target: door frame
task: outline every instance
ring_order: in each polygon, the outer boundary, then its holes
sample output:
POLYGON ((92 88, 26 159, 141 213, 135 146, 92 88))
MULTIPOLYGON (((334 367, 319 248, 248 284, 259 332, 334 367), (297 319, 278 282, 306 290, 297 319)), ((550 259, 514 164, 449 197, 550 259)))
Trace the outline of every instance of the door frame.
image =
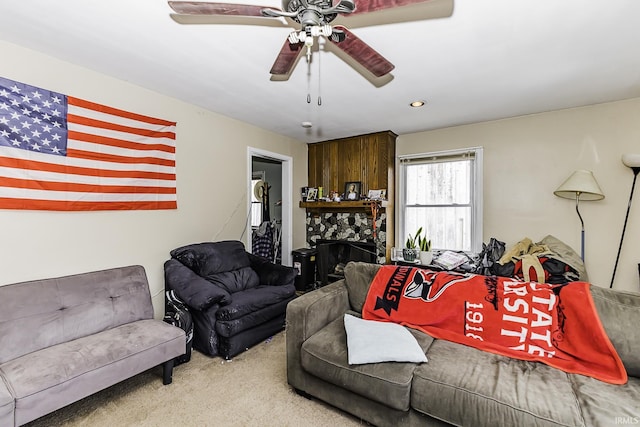
MULTIPOLYGON (((252 175, 252 161, 253 157, 257 157, 279 161, 282 167, 282 215, 281 236, 282 254, 281 252, 282 265, 292 266, 292 232, 293 228, 292 223, 292 192, 293 184, 292 180, 293 172, 293 157, 248 146, 247 155, 247 214, 250 215, 251 209, 251 193, 254 191, 251 187, 252 175)), ((246 242, 247 248, 252 248, 252 236, 250 223, 246 223, 246 242)))

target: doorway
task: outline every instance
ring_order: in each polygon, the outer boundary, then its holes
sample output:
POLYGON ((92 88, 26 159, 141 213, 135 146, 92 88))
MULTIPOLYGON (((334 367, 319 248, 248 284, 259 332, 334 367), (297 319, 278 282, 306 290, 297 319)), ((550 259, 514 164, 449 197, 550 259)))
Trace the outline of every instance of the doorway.
POLYGON ((265 219, 270 222, 269 226, 274 227, 273 242, 274 261, 288 266, 292 265, 292 167, 292 157, 249 147, 248 152, 248 175, 247 179, 248 185, 248 211, 252 218, 251 223, 247 225, 247 247, 252 249, 253 241, 253 233, 259 223, 263 223, 265 219), (257 180, 261 180, 268 185, 268 198, 261 200, 254 191, 254 187, 257 180))

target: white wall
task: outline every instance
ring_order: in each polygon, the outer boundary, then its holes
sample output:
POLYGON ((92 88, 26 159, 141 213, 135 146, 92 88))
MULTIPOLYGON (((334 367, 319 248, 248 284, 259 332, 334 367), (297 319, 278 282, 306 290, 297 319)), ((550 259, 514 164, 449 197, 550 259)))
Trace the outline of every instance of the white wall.
MULTIPOLYGON (((177 121, 176 162, 178 209, 154 211, 61 212, 0 210, 0 285, 139 263, 145 267, 149 279, 156 315, 161 316, 164 305, 162 291, 164 286, 163 265, 171 249, 186 244, 212 240, 237 239, 241 237, 247 214, 247 145, 293 157, 293 182, 307 182, 307 149, 305 144, 199 108, 104 75, 10 44, 0 41, 0 76, 92 101, 150 116, 177 121)), ((304 246, 304 212, 294 204, 293 209, 293 247, 304 246)), ((294 185, 293 201, 299 200, 299 185, 294 185)))
MULTIPOLYGON (((548 234, 553 234, 580 253, 580 222, 575 210, 575 201, 556 197, 552 192, 576 169, 591 169, 605 195, 605 200, 594 202, 581 202, 580 209, 586 229, 585 260, 591 282, 609 288, 633 178, 633 172, 621 163, 621 155, 625 153, 640 153, 640 98, 624 101, 604 104, 399 136, 397 143, 397 155, 474 146, 484 146, 484 242, 494 237, 511 245, 525 237, 538 241, 548 234)), ((632 206, 623 247, 614 284, 615 289, 638 291, 640 283, 638 272, 640 257, 640 196, 636 196, 635 206, 632 206)))

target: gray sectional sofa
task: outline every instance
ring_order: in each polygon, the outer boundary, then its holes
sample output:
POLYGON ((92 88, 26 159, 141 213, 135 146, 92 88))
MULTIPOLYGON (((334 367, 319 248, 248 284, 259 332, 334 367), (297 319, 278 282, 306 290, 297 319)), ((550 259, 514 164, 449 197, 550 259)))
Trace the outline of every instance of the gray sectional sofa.
POLYGON ((580 375, 569 374, 540 363, 512 359, 443 340, 436 340, 418 330, 410 330, 428 357, 428 362, 419 364, 391 362, 349 365, 346 334, 343 319, 345 314, 360 315, 370 283, 380 266, 361 263, 349 263, 345 270, 345 279, 300 296, 288 305, 286 334, 287 374, 289 384, 302 394, 315 397, 377 426, 414 426, 451 425, 475 427, 518 426, 606 426, 640 424, 640 327, 640 294, 620 292, 593 286, 591 292, 600 318, 628 373, 628 382, 623 385, 613 385, 580 375))
POLYGON ((174 358, 186 352, 186 338, 183 330, 153 318, 153 309, 146 275, 143 266, 130 266, 63 277, 0 286, 0 423, 0 427, 19 426, 155 366, 163 365, 163 383, 170 384, 174 358))

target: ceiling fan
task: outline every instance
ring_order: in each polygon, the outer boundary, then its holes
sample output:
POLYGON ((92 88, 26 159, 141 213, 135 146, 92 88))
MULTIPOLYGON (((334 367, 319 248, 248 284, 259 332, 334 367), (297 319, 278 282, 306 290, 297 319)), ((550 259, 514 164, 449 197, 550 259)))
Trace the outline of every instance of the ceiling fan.
MULTIPOLYGON (((317 37, 323 36, 343 52, 361 65, 376 77, 385 76, 394 69, 394 65, 341 24, 331 26, 331 22, 341 15, 361 15, 436 0, 338 0, 334 5, 333 0, 282 0, 282 9, 252 5, 210 2, 168 1, 169 6, 178 14, 184 15, 234 16, 239 17, 287 18, 295 22, 294 25, 300 28, 291 32, 282 47, 270 71, 272 75, 286 76, 291 72, 305 47, 308 62, 311 56, 311 49, 317 37)), ((453 0, 446 0, 450 5, 447 16, 451 15, 453 0)))

